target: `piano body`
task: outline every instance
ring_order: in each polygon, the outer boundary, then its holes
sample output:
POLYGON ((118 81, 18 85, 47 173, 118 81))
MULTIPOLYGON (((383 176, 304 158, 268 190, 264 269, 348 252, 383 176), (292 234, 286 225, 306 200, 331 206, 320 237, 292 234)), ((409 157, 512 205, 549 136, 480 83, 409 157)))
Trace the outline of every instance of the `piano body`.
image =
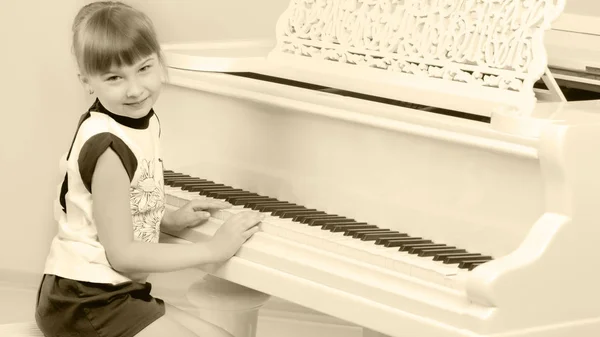
POLYGON ((594 64, 576 68, 578 52, 567 58, 562 44, 578 41, 567 33, 568 22, 555 31, 551 27, 570 7, 560 0, 496 1, 292 0, 278 19, 275 38, 165 44, 170 76, 156 108, 161 117, 165 186, 169 207, 177 207, 191 198, 216 197, 240 202, 230 209, 214 213, 210 221, 196 228, 164 235, 165 241, 194 243, 208 238, 229 215, 251 208, 268 214, 258 231, 228 263, 201 267, 217 277, 365 327, 366 331, 390 336, 521 337, 596 336, 600 331, 600 276, 595 267, 600 254, 595 246, 600 230, 596 220, 600 196, 600 161, 595 153, 600 146, 600 115, 594 64), (333 232, 336 221, 362 230, 362 237, 345 236, 359 231, 333 232), (257 208, 260 200, 274 203, 272 208, 257 208), (292 212, 282 217, 281 207, 292 212), (402 237, 417 240, 403 244, 402 237), (331 226, 315 226, 318 220, 331 226))

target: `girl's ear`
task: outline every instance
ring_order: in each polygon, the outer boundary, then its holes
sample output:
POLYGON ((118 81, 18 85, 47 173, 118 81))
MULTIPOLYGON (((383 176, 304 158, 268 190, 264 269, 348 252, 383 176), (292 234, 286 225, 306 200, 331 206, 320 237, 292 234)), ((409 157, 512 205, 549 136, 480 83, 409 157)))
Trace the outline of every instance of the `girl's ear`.
POLYGON ((89 83, 89 79, 85 76, 81 74, 78 74, 78 78, 80 82, 86 91, 91 94, 92 92, 93 94, 93 90, 91 87, 89 83))

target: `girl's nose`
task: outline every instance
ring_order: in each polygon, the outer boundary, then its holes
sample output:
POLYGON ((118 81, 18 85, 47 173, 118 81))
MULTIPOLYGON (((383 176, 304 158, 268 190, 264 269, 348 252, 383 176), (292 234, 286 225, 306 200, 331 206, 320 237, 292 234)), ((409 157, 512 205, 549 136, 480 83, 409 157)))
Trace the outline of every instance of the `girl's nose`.
POLYGON ((143 89, 142 87, 137 80, 132 80, 131 82, 130 80, 127 90, 127 97, 136 97, 141 95, 143 91, 143 89))

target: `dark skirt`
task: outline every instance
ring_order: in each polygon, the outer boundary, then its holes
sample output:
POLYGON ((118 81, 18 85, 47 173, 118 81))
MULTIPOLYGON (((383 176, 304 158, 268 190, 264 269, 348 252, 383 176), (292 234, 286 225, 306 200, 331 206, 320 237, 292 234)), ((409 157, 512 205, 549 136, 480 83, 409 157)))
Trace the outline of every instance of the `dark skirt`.
POLYGON ((130 282, 114 285, 77 281, 53 275, 44 275, 38 293, 35 318, 38 326, 46 337, 74 337, 78 336, 105 337, 132 337, 166 313, 163 300, 150 296, 151 286, 150 282, 145 284, 130 282))

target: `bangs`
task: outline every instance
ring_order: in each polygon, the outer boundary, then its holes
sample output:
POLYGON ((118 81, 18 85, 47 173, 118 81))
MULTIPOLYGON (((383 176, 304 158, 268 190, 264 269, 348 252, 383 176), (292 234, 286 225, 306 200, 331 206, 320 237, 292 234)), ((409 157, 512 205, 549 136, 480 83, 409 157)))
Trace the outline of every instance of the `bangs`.
POLYGON ((160 58, 160 47, 157 41, 151 24, 148 19, 133 11, 125 10, 106 9, 98 12, 88 22, 86 35, 82 40, 81 61, 80 65, 88 75, 97 75, 109 72, 112 67, 130 66, 154 53, 160 58))

